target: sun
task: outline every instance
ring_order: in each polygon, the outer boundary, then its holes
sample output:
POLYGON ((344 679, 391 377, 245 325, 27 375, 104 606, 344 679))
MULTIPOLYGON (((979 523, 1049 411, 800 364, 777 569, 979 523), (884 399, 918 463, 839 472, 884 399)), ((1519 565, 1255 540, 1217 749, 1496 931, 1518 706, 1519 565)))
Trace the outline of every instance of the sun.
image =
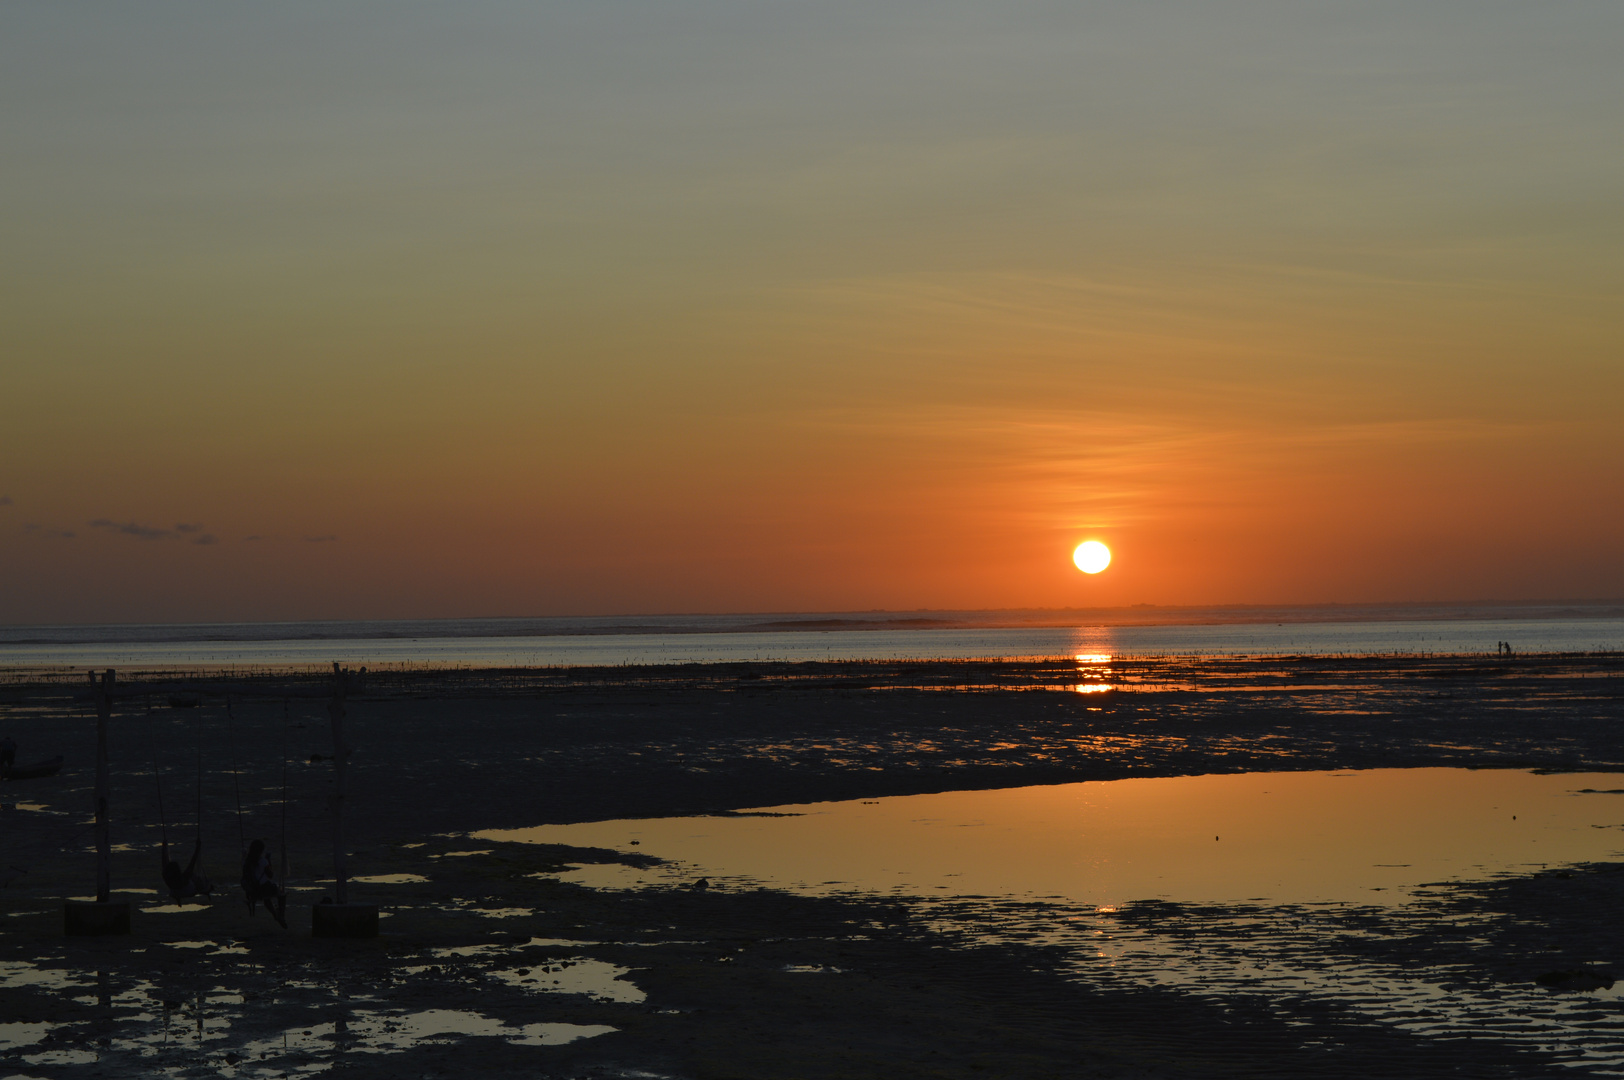
POLYGON ((1079 570, 1088 574, 1097 574, 1107 568, 1111 561, 1111 552, 1103 543, 1090 540, 1078 545, 1073 554, 1073 560, 1079 570))

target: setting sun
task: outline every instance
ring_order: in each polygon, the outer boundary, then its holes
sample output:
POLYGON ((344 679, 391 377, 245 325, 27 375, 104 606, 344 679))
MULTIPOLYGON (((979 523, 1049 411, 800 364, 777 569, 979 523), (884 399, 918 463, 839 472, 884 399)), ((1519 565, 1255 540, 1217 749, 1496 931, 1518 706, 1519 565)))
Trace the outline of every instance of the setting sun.
POLYGON ((1085 541, 1074 550, 1073 560, 1080 571, 1089 574, 1096 574, 1104 570, 1111 563, 1111 552, 1103 543, 1096 541, 1085 541))

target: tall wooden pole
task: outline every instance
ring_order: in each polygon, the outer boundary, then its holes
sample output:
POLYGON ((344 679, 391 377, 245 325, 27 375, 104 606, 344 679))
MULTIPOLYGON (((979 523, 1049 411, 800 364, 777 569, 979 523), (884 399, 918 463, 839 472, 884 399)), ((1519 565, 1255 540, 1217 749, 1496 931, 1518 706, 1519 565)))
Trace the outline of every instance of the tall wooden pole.
POLYGON ((345 697, 344 676, 339 664, 336 660, 333 664, 333 690, 328 706, 331 722, 334 747, 334 773, 333 818, 334 864, 336 887, 336 902, 341 905, 347 903, 347 868, 342 833, 346 766, 349 750, 343 741, 342 722, 345 715, 344 701, 345 697))
POLYGON ((288 765, 287 747, 288 704, 284 698, 284 708, 282 738, 282 774, 280 850, 280 875, 279 880, 284 891, 288 888, 287 808, 288 765))
POLYGON ((112 698, 116 677, 115 669, 106 669, 98 687, 95 672, 88 673, 96 694, 98 719, 97 730, 95 808, 95 833, 97 853, 97 886, 96 895, 98 903, 108 903, 110 899, 110 840, 109 797, 110 781, 107 740, 112 698))

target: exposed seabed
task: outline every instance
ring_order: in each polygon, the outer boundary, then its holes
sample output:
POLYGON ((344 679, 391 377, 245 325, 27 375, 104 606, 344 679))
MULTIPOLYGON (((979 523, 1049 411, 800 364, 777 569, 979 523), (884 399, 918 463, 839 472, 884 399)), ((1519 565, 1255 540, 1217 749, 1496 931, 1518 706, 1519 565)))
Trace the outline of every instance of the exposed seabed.
POLYGON ((721 880, 700 891, 683 870, 628 852, 471 841, 473 830, 1077 780, 1265 770, 1433 766, 1617 770, 1622 659, 1615 656, 899 664, 726 665, 713 668, 371 673, 365 693, 351 698, 353 899, 383 905, 382 935, 373 941, 323 941, 279 929, 226 896, 206 906, 159 903, 155 848, 161 830, 190 844, 200 777, 206 867, 229 883, 242 834, 287 843, 296 928, 330 885, 320 691, 285 673, 120 673, 130 690, 114 725, 114 889, 136 903, 134 933, 124 941, 64 939, 59 903, 89 888, 87 706, 72 678, 15 680, 0 691, 5 729, 30 753, 68 755, 58 777, 6 785, 0 948, 0 1064, 19 1076, 224 1075, 456 1075, 474 1066, 488 1076, 1041 1076, 1558 1075, 1611 1070, 1619 1051, 1617 999, 1584 977, 1624 960, 1615 919, 1624 883, 1609 863, 1454 884, 1401 904, 1286 905, 1129 902, 1104 912, 1039 898, 800 895, 721 880), (1476 1018, 1463 1025, 1420 1004, 1374 1011, 1395 981, 1451 1000, 1476 1018), (571 867, 595 863, 647 871, 643 886, 605 892, 576 882, 571 867), (1343 999, 1284 985, 1315 966, 1343 999), (185 683, 201 695, 198 708, 168 708, 168 690, 185 683))

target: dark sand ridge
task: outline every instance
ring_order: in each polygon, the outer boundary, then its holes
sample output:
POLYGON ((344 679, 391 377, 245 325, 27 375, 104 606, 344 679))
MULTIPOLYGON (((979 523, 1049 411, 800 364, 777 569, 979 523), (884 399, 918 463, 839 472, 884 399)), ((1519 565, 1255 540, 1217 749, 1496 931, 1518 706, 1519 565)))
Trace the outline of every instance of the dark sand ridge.
MULTIPOLYGON (((222 1005, 235 1034, 199 1050, 178 1039, 164 1060, 248 1076, 223 1055, 251 1037, 331 1020, 346 999, 352 1009, 472 1008, 497 1019, 612 1024, 621 1032, 560 1047, 517 1046, 491 1036, 466 1040, 489 1075, 584 1075, 616 1065, 680 1076, 1229 1076, 1333 1074, 1536 1076, 1555 1066, 1500 1044, 1418 1039, 1337 1015, 1283 1018, 1256 1004, 1202 1001, 1168 991, 1103 990, 1060 978, 1043 948, 987 947, 923 931, 893 904, 795 898, 767 892, 598 894, 533 876, 561 863, 623 856, 496 845, 488 855, 453 856, 474 829, 1070 780, 1226 771, 1428 765, 1624 768, 1617 738, 1624 657, 1535 656, 1509 660, 1443 658, 1117 661, 1104 670, 1069 662, 801 664, 516 672, 374 671, 349 707, 348 733, 356 750, 349 832, 355 875, 420 874, 428 883, 355 887, 395 910, 379 942, 335 945, 281 932, 228 899, 198 913, 138 913, 135 946, 63 941, 52 899, 89 891, 87 809, 93 718, 77 672, 19 678, 0 689, 5 729, 21 742, 23 760, 63 751, 70 760, 60 777, 7 786, 4 798, 47 808, 6 811, 0 959, 106 973, 110 996, 163 972, 158 996, 179 1011, 216 984, 250 996, 252 1004, 222 1005), (498 975, 572 955, 632 967, 645 1004, 535 993, 498 975), (207 956, 155 942, 239 938, 247 952, 207 956), (1123 689, 1087 694, 1041 689, 1103 681, 1123 689), (495 951, 437 958, 432 949, 493 944, 495 951), (595 941, 594 946, 516 946, 529 938, 595 941), (840 967, 846 974, 784 972, 784 964, 840 967), (474 910, 532 912, 495 918, 474 910)), ((195 752, 204 751, 205 866, 228 886, 235 879, 240 789, 247 834, 280 837, 282 755, 290 758, 288 835, 295 886, 329 877, 326 808, 330 753, 319 675, 167 673, 121 673, 127 693, 114 721, 115 805, 115 886, 156 888, 156 758, 163 773, 171 843, 190 843, 195 752), (204 694, 200 709, 168 709, 166 698, 182 681, 204 694)), ((1463 950, 1484 980, 1516 979, 1611 952, 1604 910, 1624 897, 1613 874, 1592 872, 1530 884, 1574 903, 1525 898, 1500 938, 1519 953, 1463 950)), ((22 986, 0 990, 6 1018, 74 1020, 61 1045, 96 1036, 95 986, 68 996, 22 986)), ((456 1075, 447 1048, 422 1045, 399 1055, 340 1054, 341 1075, 456 1075)), ((28 1076, 124 1075, 138 1050, 112 1046, 102 1064, 29 1064, 28 1076)), ((332 1049, 265 1061, 330 1061, 332 1049)), ((1483 892, 1484 913, 1510 902, 1483 892)))

